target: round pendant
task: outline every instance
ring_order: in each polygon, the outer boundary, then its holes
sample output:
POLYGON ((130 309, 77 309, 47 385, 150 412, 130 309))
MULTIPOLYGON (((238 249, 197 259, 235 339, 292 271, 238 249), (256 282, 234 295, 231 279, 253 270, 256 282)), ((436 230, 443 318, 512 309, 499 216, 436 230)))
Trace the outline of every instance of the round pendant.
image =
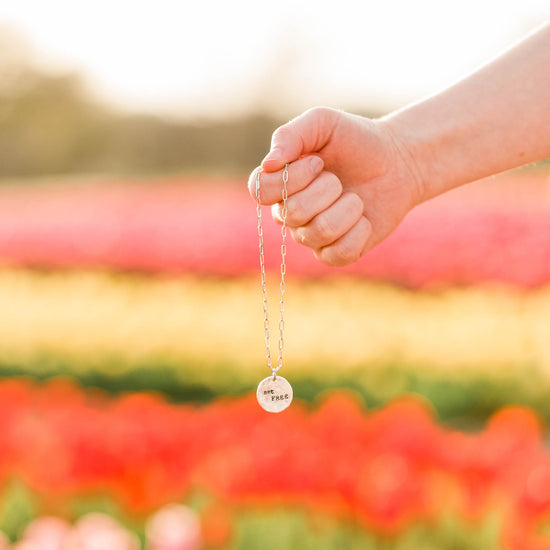
POLYGON ((257 389, 257 398, 258 402, 263 409, 269 412, 275 413, 280 412, 287 408, 290 404, 293 398, 293 391, 291 385, 285 378, 278 376, 273 380, 273 376, 269 376, 260 382, 257 389))

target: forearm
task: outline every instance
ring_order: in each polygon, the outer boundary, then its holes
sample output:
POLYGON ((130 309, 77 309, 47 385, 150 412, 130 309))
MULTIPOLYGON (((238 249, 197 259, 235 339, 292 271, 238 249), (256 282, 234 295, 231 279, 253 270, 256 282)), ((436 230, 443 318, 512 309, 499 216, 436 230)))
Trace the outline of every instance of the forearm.
POLYGON ((550 25, 549 23, 501 56, 463 80, 438 94, 385 117, 381 122, 389 129, 402 153, 421 183, 425 200, 459 185, 550 156, 550 25))

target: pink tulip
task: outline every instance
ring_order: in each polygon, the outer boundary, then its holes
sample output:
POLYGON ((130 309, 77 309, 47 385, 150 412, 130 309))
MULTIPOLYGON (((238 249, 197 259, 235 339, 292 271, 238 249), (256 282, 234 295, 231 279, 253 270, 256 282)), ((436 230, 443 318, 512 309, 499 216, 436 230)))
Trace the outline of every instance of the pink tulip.
POLYGON ((147 550, 198 550, 201 546, 201 533, 199 520, 194 512, 186 506, 173 504, 164 507, 154 514, 147 523, 146 528, 147 550))
POLYGON ((26 544, 30 547, 42 550, 62 550, 63 546, 63 542, 67 537, 71 529, 70 523, 58 518, 45 516, 36 519, 29 524, 25 530, 20 544, 26 544))
POLYGON ((140 546, 137 537, 126 530, 117 522, 112 518, 104 514, 94 513, 85 516, 78 521, 69 535, 65 540, 61 550, 138 550, 140 546))

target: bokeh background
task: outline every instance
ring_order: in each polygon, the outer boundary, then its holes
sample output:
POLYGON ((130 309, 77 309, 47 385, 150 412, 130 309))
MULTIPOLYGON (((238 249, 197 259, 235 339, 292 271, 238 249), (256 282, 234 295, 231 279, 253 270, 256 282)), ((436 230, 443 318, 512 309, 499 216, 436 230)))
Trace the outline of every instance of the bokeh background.
MULTIPOLYGON (((307 250, 289 242, 284 374, 294 386, 295 403, 279 416, 263 412, 254 401, 255 386, 266 374, 255 207, 246 190, 248 175, 266 154, 273 129, 308 107, 326 105, 376 117, 445 88, 550 18, 547 0, 438 2, 434 0, 320 3, 312 1, 92 2, 4 0, 0 5, 0 528, 0 548, 63 550, 82 548, 173 550, 228 549, 550 549, 550 452, 547 423, 550 418, 550 168, 548 160, 469 185, 417 207, 391 237, 354 266, 336 270, 317 264, 307 250)), ((277 316, 278 231, 265 211, 266 250, 273 312, 277 316)))

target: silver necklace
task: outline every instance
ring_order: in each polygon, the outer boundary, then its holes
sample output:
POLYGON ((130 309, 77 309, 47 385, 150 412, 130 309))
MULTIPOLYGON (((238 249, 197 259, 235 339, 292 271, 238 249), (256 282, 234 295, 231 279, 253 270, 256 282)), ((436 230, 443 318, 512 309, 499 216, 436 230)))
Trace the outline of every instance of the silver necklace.
POLYGON ((286 271, 286 235, 287 201, 288 163, 284 168, 282 175, 282 184, 281 233, 282 243, 280 248, 281 256, 280 272, 281 274, 279 307, 280 311, 278 353, 278 360, 275 367, 272 362, 270 347, 270 337, 268 313, 267 294, 262 219, 260 196, 260 186, 261 168, 257 171, 255 180, 256 186, 256 209, 257 213, 260 265, 260 273, 263 309, 264 313, 264 333, 266 349, 266 358, 267 366, 271 371, 271 375, 261 381, 258 386, 256 395, 258 402, 263 409, 269 412, 281 412, 289 406, 293 398, 293 391, 289 382, 277 373, 283 367, 284 327, 284 318, 286 283, 285 279, 286 271))

